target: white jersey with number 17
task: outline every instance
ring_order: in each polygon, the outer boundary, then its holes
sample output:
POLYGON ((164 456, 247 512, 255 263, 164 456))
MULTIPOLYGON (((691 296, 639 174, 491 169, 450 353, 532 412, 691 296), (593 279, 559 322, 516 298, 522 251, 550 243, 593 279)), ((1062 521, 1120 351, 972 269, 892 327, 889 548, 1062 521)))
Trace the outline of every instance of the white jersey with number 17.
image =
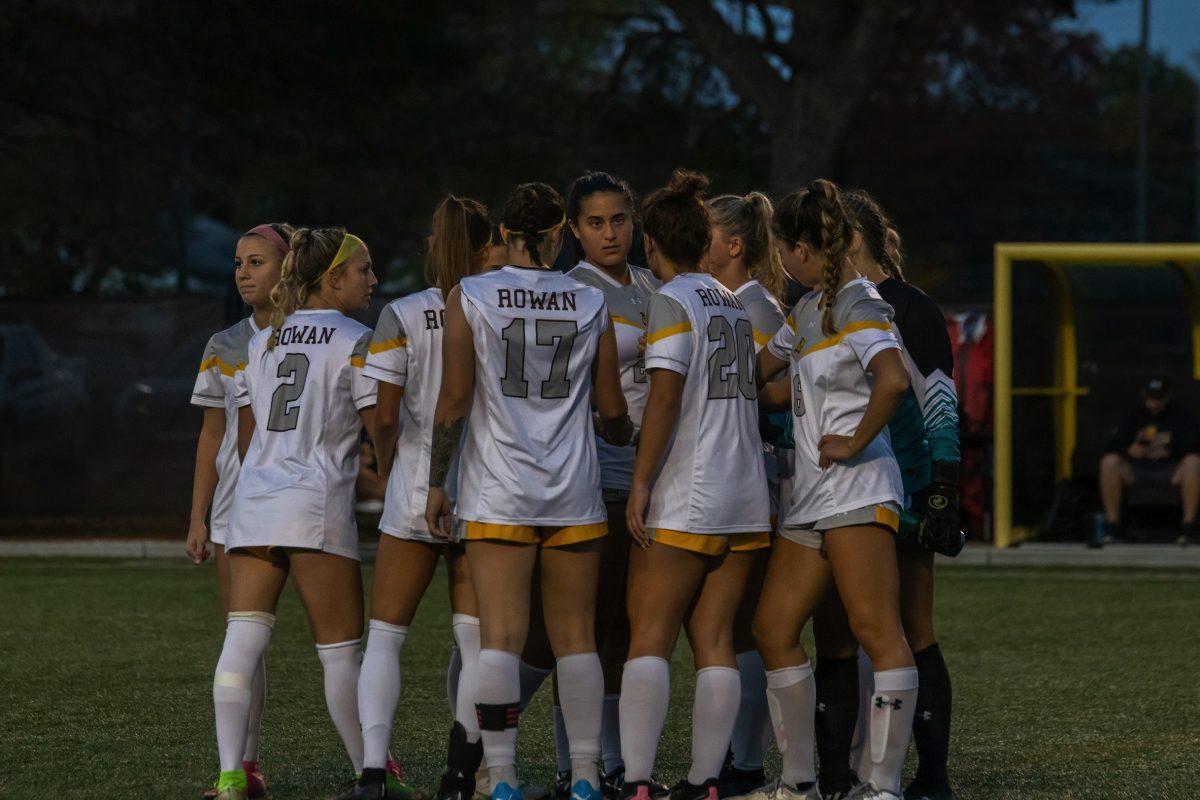
POLYGON ((275 348, 267 348, 273 330, 260 331, 250 342, 247 368, 240 373, 238 405, 250 405, 255 416, 255 432, 243 463, 235 492, 227 541, 227 548, 270 546, 320 550, 355 559, 359 558, 354 506, 359 463, 360 411, 376 404, 377 382, 362 375, 372 330, 334 310, 302 309, 284 319, 275 348))
POLYGON ((555 271, 508 266, 499 270, 466 278, 460 283, 462 307, 473 335, 476 363, 474 395, 460 465, 457 513, 461 520, 524 526, 569 526, 597 523, 606 520, 591 414, 592 368, 601 334, 609 323, 601 291, 555 271))

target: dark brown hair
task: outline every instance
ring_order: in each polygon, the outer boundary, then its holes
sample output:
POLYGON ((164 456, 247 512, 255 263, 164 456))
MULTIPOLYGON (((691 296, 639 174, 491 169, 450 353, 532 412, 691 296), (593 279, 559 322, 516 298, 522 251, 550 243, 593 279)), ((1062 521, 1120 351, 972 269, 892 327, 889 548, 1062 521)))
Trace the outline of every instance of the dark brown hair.
POLYGON ((843 195, 844 204, 872 257, 889 277, 904 281, 903 266, 903 255, 900 235, 893 222, 874 198, 866 190, 856 189, 846 191, 843 195))
MULTIPOLYGON (((572 183, 567 196, 566 207, 567 218, 577 225, 583 200, 595 194, 606 192, 621 195, 630 209, 631 216, 636 215, 636 210, 633 191, 625 180, 603 171, 588 171, 572 183)), ((586 257, 580 240, 573 236, 574 253, 578 261, 586 257)))
POLYGON ((647 196, 642 206, 643 231, 666 256, 685 270, 695 271, 711 242, 710 216, 703 197, 710 181, 704 174, 679 168, 674 171, 667 186, 657 189, 647 196))
POLYGON ((431 227, 431 238, 425 259, 426 281, 440 289, 444 298, 465 277, 478 271, 482 264, 486 249, 491 241, 492 227, 486 207, 478 201, 449 194, 443 199, 434 212, 431 227))
POLYGON ((565 222, 565 210, 563 200, 557 191, 545 183, 532 182, 518 185, 504 203, 502 223, 509 233, 510 239, 518 238, 522 240, 531 260, 538 266, 544 266, 540 248, 557 227, 565 222))
POLYGON ((837 332, 832 317, 838 285, 847 261, 853 237, 854 226, 842 201, 842 195, 836 184, 825 179, 817 179, 801 190, 788 195, 780 202, 775 212, 772 225, 775 235, 790 246, 803 242, 825 256, 827 262, 822 283, 824 310, 821 329, 828 337, 837 332))

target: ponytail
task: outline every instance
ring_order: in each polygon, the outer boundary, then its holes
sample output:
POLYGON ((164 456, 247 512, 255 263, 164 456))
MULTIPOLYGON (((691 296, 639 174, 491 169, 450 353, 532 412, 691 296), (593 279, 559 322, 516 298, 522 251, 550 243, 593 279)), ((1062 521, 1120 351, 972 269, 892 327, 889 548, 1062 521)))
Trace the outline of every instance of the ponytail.
POLYGON ((440 289, 444 298, 465 277, 479 271, 492 237, 492 228, 486 207, 475 200, 450 194, 444 198, 434 212, 431 227, 431 238, 425 261, 427 282, 440 289))
POLYGON ((847 264, 854 228, 842 200, 842 195, 836 184, 825 179, 816 179, 804 189, 789 195, 781 201, 775 213, 772 226, 776 235, 784 241, 793 244, 803 241, 825 256, 826 262, 822 283, 824 310, 822 318, 822 331, 829 337, 837 332, 833 317, 838 285, 847 264))
POLYGON ((777 299, 782 300, 786 289, 786 277, 778 251, 771 243, 771 227, 774 210, 772 202, 765 194, 756 191, 744 196, 724 195, 716 198, 708 203, 713 223, 728 235, 741 237, 743 241, 743 260, 753 278, 777 299))
MULTIPOLYGON (((274 332, 269 341, 268 348, 273 349, 284 320, 306 302, 313 289, 319 286, 321 280, 330 268, 347 234, 344 228, 336 227, 314 229, 301 227, 294 230, 289 237, 289 250, 282 263, 279 281, 271 291, 270 298, 274 307, 270 317, 270 324, 274 332)), ((342 264, 335 269, 345 269, 342 264)))
POLYGON ((900 235, 893 222, 875 199, 867 191, 855 189, 845 192, 843 196, 845 206, 856 228, 860 233, 871 256, 880 266, 884 273, 893 278, 904 281, 903 266, 903 255, 900 235))

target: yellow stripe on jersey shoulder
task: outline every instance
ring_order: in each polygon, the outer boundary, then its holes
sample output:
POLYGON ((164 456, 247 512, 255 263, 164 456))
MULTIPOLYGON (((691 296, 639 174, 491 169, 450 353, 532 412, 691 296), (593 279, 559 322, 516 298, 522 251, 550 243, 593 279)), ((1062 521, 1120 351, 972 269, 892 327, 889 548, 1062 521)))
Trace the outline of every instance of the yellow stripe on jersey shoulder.
POLYGON ((624 317, 619 315, 612 314, 610 315, 613 322, 623 324, 641 329, 645 329, 645 327, 642 323, 624 317))
POLYGON ((245 369, 246 363, 240 363, 232 365, 215 356, 213 356, 208 359, 202 361, 199 371, 201 373, 213 368, 217 368, 219 372, 227 377, 232 377, 239 371, 245 369))
POLYGON ((363 368, 365 365, 365 357, 354 355, 356 356, 351 356, 350 361, 351 366, 358 368, 363 368))
POLYGON ((763 347, 771 340, 772 336, 753 329, 753 338, 755 342, 759 347, 763 347))
POLYGON ((802 358, 815 352, 835 346, 847 336, 858 331, 871 329, 888 331, 892 329, 891 323, 869 320, 847 324, 843 329, 833 336, 815 343, 801 352, 800 357, 802 358))
POLYGON ((648 344, 652 344, 674 335, 690 332, 694 329, 689 321, 685 321, 659 330, 649 334, 647 341, 648 344))
POLYGON ((368 349, 370 354, 376 354, 407 346, 407 339, 402 337, 399 337, 377 342, 371 342, 368 349))

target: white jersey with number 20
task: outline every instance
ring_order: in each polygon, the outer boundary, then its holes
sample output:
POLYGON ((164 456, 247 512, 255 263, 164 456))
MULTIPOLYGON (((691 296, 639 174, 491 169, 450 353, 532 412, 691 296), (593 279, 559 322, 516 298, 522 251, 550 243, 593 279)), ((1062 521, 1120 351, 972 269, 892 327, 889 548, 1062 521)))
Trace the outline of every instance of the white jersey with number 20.
POLYGON ((591 371, 601 334, 609 323, 601 291, 555 271, 508 266, 502 269, 464 279, 460 284, 462 306, 473 337, 476 362, 474 394, 460 465, 457 513, 461 520, 525 526, 568 526, 597 523, 605 520, 591 410, 591 371))
POLYGON ((362 374, 372 330, 335 310, 301 309, 288 316, 280 328, 275 348, 267 348, 273 330, 260 331, 250 342, 247 367, 241 374, 238 403, 251 406, 255 419, 255 433, 243 463, 234 498, 227 548, 270 546, 320 550, 355 559, 359 558, 354 506, 359 463, 360 411, 376 403, 377 383, 362 374))

